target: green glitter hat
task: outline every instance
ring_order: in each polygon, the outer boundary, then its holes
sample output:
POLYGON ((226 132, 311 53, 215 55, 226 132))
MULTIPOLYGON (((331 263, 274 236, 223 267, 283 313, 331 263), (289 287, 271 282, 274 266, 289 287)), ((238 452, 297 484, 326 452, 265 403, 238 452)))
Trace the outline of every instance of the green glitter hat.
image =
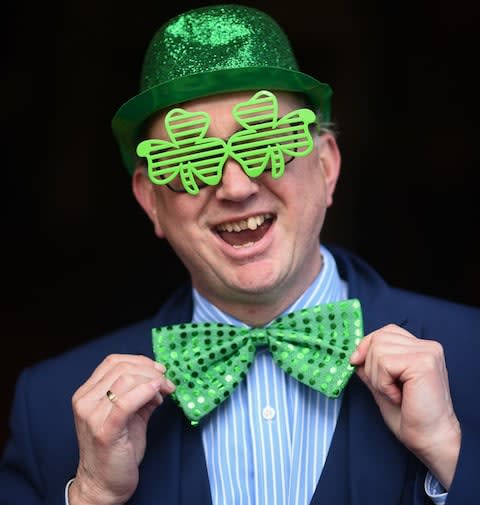
POLYGON ((304 93, 312 106, 320 110, 325 121, 330 119, 331 87, 300 71, 287 36, 276 22, 268 15, 254 8, 232 4, 202 7, 185 12, 171 19, 161 26, 150 41, 143 63, 139 93, 121 106, 113 117, 112 129, 120 148, 122 158, 129 172, 133 173, 137 158, 135 152, 144 121, 154 113, 164 108, 197 98, 228 92, 264 89, 304 93))

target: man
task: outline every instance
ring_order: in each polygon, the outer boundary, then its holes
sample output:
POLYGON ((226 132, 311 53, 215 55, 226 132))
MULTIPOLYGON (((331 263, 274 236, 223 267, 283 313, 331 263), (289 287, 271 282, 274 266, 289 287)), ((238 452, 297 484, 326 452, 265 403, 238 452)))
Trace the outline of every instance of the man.
POLYGON ((167 239, 190 272, 191 284, 181 287, 153 318, 113 333, 25 371, 19 378, 12 413, 12 435, 4 453, 0 473, 1 504, 212 504, 246 503, 277 504, 471 504, 479 502, 473 480, 478 464, 480 410, 468 390, 480 379, 474 359, 479 350, 480 311, 388 287, 368 265, 348 252, 318 243, 326 213, 332 203, 341 160, 335 137, 328 128, 330 87, 299 71, 285 35, 272 19, 255 9, 227 4, 189 11, 165 23, 155 35, 145 57, 141 92, 119 108, 112 125, 132 181, 133 191, 159 238, 167 239))

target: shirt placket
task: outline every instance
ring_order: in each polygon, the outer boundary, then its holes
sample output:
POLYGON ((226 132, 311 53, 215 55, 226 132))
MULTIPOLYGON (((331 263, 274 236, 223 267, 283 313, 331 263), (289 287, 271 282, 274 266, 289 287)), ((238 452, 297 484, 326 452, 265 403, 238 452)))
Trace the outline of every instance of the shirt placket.
POLYGON ((273 363, 271 356, 267 350, 260 350, 257 355, 248 373, 248 406, 252 441, 253 471, 255 503, 265 505, 275 505, 286 502, 291 467, 289 422, 286 416, 286 397, 284 372, 273 363))

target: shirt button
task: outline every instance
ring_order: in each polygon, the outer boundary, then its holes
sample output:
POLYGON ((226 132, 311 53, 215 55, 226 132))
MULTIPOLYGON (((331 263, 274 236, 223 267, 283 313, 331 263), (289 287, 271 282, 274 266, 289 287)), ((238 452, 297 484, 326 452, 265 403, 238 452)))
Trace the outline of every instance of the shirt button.
POLYGON ((270 406, 265 406, 262 411, 262 415, 265 420, 271 420, 275 417, 276 413, 275 409, 274 408, 270 406))

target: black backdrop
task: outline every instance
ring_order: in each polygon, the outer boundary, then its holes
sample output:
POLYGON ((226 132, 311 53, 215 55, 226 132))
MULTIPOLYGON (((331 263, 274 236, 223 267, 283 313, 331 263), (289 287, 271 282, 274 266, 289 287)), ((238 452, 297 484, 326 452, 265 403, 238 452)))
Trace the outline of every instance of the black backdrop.
MULTIPOLYGON (((7 421, 15 381, 22 368, 151 313, 186 274, 166 244, 155 239, 150 225, 135 201, 110 130, 110 120, 117 107, 136 92, 142 55, 154 30, 163 21, 185 9, 218 2, 139 0, 135 2, 104 0, 67 1, 60 4, 28 1, 4 3, 2 105, 3 156, 2 241, 2 386, 0 448, 8 434, 7 421)), ((479 178, 477 170, 478 119, 478 92, 474 80, 478 59, 477 18, 473 2, 403 1, 277 1, 242 2, 269 11, 288 32, 302 68, 333 86, 333 117, 340 131, 339 141, 343 154, 343 170, 334 205, 327 218, 324 240, 348 247, 372 263, 391 284, 479 306, 479 178)))

